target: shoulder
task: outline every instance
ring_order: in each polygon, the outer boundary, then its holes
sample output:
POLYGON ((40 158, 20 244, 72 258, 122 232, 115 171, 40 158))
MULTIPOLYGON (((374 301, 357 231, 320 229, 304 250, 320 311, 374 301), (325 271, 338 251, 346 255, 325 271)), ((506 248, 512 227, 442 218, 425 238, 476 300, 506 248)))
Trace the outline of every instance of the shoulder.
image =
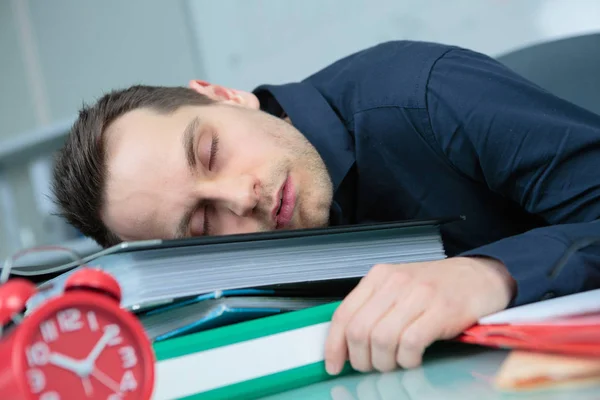
POLYGON ((350 115, 373 108, 386 107, 426 108, 427 84, 432 69, 440 58, 457 47, 434 43, 414 41, 389 41, 351 54, 335 62, 305 79, 309 83, 322 93, 329 103, 335 106, 342 115, 350 115))

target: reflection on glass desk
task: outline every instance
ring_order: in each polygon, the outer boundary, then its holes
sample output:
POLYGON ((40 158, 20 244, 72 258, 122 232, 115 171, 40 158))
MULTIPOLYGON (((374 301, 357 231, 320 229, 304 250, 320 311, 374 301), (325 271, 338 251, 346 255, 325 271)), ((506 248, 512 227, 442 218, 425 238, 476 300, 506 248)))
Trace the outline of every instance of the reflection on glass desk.
POLYGON ((560 389, 515 393, 501 392, 494 389, 492 380, 509 352, 461 344, 445 343, 432 346, 427 352, 422 367, 409 370, 399 370, 387 373, 371 373, 367 374, 355 373, 264 398, 262 400, 284 400, 299 399, 322 400, 449 400, 455 399, 468 400, 522 399, 567 400, 583 400, 600 399, 600 386, 575 389, 560 389))

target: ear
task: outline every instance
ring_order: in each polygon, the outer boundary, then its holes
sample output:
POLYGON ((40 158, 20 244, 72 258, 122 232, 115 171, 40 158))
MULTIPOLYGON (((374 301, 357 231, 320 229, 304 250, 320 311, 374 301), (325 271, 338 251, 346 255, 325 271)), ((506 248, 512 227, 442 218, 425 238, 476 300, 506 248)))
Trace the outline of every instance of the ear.
POLYGON ((218 102, 236 105, 256 109, 260 109, 260 104, 257 97, 252 93, 235 89, 228 88, 218 85, 212 84, 208 82, 200 80, 191 80, 189 83, 189 87, 197 92, 206 96, 218 102))

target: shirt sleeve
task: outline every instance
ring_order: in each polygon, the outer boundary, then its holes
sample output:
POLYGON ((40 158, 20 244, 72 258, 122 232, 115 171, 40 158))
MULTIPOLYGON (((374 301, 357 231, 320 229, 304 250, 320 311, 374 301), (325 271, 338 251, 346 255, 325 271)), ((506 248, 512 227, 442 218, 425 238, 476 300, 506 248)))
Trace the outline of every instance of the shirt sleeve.
POLYGON ((521 77, 488 56, 464 49, 453 49, 438 60, 431 71, 427 92, 427 105, 432 136, 452 167, 470 179, 517 203, 530 213, 540 216, 548 225, 464 252, 462 256, 488 256, 503 262, 517 282, 517 294, 511 306, 600 287, 600 246, 592 244, 572 254, 559 276, 552 278, 548 274, 571 246, 587 238, 600 238, 600 223, 596 223, 600 215, 600 117, 551 94, 521 77))

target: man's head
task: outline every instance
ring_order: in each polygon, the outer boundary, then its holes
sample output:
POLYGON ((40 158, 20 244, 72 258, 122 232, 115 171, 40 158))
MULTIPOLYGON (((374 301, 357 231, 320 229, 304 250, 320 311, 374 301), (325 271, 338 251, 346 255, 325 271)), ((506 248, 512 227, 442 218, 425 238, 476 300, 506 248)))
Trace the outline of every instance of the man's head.
POLYGON ((230 89, 193 80, 188 88, 136 86, 107 94, 91 107, 84 107, 56 161, 53 186, 55 196, 64 216, 71 224, 103 246, 109 246, 122 241, 242 233, 323 226, 327 224, 332 194, 331 182, 323 162, 315 149, 292 124, 261 111, 258 100, 252 93, 230 89))

